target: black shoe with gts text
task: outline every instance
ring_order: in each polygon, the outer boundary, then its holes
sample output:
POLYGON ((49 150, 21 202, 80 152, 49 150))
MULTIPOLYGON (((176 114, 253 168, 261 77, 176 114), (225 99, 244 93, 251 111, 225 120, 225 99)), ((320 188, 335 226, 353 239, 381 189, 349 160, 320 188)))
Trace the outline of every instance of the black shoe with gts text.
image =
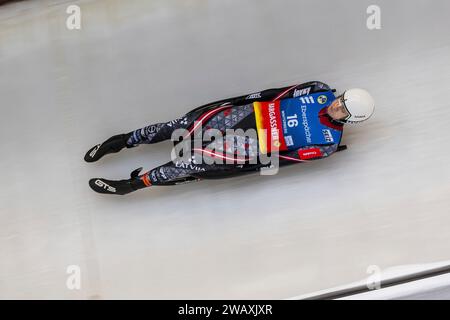
POLYGON ((144 183, 144 182, 138 174, 143 169, 141 168, 134 170, 131 174, 131 178, 127 180, 119 180, 117 181, 100 178, 94 178, 89 181, 89 185, 94 191, 98 193, 107 194, 124 195, 149 186, 144 183))

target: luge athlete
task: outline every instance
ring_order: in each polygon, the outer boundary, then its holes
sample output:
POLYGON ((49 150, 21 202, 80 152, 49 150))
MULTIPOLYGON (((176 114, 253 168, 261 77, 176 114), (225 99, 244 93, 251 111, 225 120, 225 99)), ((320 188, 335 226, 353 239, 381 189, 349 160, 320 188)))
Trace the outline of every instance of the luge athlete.
POLYGON ((212 141, 202 141, 199 148, 192 148, 192 154, 200 153, 204 156, 230 160, 233 162, 213 163, 198 162, 194 156, 183 160, 171 161, 140 175, 141 168, 133 171, 130 179, 116 181, 99 178, 90 179, 89 184, 94 191, 101 193, 123 195, 146 187, 177 184, 204 179, 223 178, 258 171, 271 165, 260 161, 248 161, 263 154, 267 155, 276 154, 280 166, 325 158, 336 152, 347 148, 340 145, 344 124, 358 123, 366 120, 374 113, 374 99, 366 90, 357 88, 348 90, 336 97, 333 90, 327 85, 318 81, 305 83, 276 89, 270 89, 255 93, 214 102, 194 109, 182 117, 165 123, 154 124, 123 134, 112 136, 104 142, 93 147, 87 152, 84 159, 88 162, 95 162, 107 154, 118 152, 124 148, 132 148, 142 144, 151 144, 171 139, 172 135, 176 129, 185 129, 191 139, 195 130, 205 130, 215 129, 223 133, 230 129, 254 130, 258 133, 256 139, 243 135, 234 137, 234 144, 211 148, 212 141))

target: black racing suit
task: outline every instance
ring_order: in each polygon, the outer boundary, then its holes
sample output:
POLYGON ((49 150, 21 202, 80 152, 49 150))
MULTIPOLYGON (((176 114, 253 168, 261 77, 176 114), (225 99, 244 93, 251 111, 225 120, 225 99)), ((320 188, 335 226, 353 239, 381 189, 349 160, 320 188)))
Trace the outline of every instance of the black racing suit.
MULTIPOLYGON (((174 130, 179 129, 192 130, 196 122, 201 120, 202 130, 211 129, 217 129, 223 132, 227 129, 256 129, 255 117, 252 103, 256 101, 271 101, 331 90, 329 86, 321 82, 314 81, 306 83, 275 89, 270 89, 255 93, 214 102, 197 108, 189 112, 183 117, 164 123, 153 124, 129 133, 127 143, 128 148, 143 144, 150 144, 171 139, 174 130)), ((193 157, 183 161, 172 161, 148 171, 139 177, 147 186, 154 185, 170 185, 203 179, 208 179, 228 177, 261 170, 270 166, 259 161, 255 163, 243 162, 231 164, 214 164, 198 163, 193 157)), ((288 164, 305 162, 298 157, 301 149, 279 152, 279 165, 284 166, 288 164)), ((344 147, 339 147, 340 140, 336 143, 327 145, 309 146, 304 148, 316 147, 320 149, 321 156, 310 160, 327 157, 344 147)), ((248 150, 249 141, 245 140, 239 145, 244 146, 244 152, 247 156, 251 153, 259 152, 255 150, 248 150)), ((334 127, 342 129, 342 125, 329 118, 328 120, 334 127)), ((201 144, 205 148, 209 142, 205 142, 201 144)))

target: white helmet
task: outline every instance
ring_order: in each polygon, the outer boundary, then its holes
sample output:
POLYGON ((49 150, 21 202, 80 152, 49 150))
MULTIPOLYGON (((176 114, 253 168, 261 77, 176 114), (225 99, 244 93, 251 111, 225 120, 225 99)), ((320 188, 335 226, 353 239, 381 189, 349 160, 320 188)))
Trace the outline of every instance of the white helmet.
POLYGON ((374 111, 375 103, 373 98, 366 90, 358 88, 346 90, 341 96, 342 100, 341 100, 349 115, 346 119, 342 120, 342 122, 347 123, 356 123, 364 121, 368 119, 372 115, 374 111))

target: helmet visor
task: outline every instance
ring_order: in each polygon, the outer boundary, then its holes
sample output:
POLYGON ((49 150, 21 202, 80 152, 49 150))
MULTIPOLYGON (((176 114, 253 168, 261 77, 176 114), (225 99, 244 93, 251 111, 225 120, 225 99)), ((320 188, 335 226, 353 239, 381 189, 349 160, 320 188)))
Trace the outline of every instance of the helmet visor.
POLYGON ((349 118, 350 120, 351 114, 346 105, 344 96, 345 94, 345 92, 336 98, 339 102, 339 104, 344 110, 347 115, 343 118, 334 120, 342 123, 346 123, 349 118))

